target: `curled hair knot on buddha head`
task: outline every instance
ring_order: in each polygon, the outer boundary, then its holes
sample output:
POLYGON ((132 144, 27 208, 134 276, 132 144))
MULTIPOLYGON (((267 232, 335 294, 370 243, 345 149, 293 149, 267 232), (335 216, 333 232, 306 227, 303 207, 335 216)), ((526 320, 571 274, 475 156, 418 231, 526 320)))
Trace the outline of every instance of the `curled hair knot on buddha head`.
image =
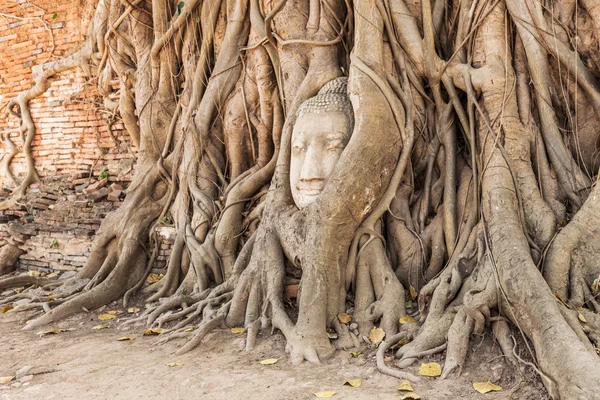
POLYGON ((332 80, 323 86, 320 90, 317 95, 305 101, 298 110, 297 117, 307 114, 321 114, 335 112, 341 112, 345 114, 353 124, 354 120, 354 115, 353 108, 347 93, 347 89, 348 77, 341 77, 332 80))

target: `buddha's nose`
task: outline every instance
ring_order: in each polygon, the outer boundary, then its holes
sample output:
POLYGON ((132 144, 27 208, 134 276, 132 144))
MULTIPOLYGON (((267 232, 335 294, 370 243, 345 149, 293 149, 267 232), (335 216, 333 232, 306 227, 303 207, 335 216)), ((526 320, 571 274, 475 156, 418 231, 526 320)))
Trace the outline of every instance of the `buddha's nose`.
POLYGON ((318 152, 315 150, 314 146, 309 146, 302 166, 300 177, 300 181, 306 182, 309 181, 320 181, 324 180, 323 172, 322 163, 318 156, 318 152))

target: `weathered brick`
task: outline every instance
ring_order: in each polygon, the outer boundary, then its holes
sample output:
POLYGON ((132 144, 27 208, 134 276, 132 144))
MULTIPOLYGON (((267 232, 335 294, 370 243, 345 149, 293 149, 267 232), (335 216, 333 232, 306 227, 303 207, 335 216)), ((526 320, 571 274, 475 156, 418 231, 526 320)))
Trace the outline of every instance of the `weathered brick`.
MULTIPOLYGON (((71 70, 59 74, 53 78, 47 91, 30 102, 30 109, 36 128, 32 149, 41 182, 28 192, 28 207, 20 206, 0 212, 0 242, 10 240, 21 245, 29 254, 19 262, 20 267, 46 269, 65 267, 72 270, 86 262, 93 237, 103 217, 122 203, 125 188, 132 178, 134 161, 129 152, 129 147, 133 148, 121 122, 111 128, 119 141, 126 140, 119 148, 110 137, 106 124, 93 104, 99 102, 98 91, 92 86, 87 85, 88 80, 80 70, 71 70), (77 193, 74 186, 96 181, 101 170, 107 168, 110 174, 105 187, 99 187, 90 200, 81 192, 86 186, 80 187, 77 193), (54 191, 45 183, 60 181, 62 190, 54 191), (59 248, 49 248, 52 238, 58 240, 59 248), (9 231, 3 228, 17 221, 19 225, 9 231), (109 151, 104 155, 100 149, 109 151)), ((30 7, 28 0, 0 0, 0 11, 20 17, 41 17, 50 24, 56 47, 51 55, 50 32, 34 18, 23 20, 0 18, 0 58, 2 62, 2 73, 0 79, 0 105, 32 86, 32 68, 55 58, 50 57, 72 54, 83 42, 96 2, 75 2, 68 0, 57 0, 51 3, 45 0, 34 4, 49 12, 30 7), (58 19, 50 18, 56 11, 58 19)), ((18 178, 22 178, 28 169, 22 152, 13 159, 11 169, 18 178)), ((14 118, 0 119, 0 131, 18 128, 18 120, 14 118)), ((17 146, 23 145, 17 133, 10 135, 17 146)), ((6 186, 5 177, 0 174, 0 187, 6 186)), ((117 79, 111 84, 118 89, 119 83, 117 79)))

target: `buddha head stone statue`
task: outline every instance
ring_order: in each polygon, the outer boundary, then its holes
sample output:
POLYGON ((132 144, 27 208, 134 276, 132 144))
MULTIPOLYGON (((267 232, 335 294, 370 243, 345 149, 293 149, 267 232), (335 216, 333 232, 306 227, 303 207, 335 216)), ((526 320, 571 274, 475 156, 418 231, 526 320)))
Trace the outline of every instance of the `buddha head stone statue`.
POLYGON ((353 109, 347 94, 347 77, 335 79, 329 82, 313 97, 304 102, 300 107, 297 113, 297 118, 292 133, 292 147, 290 171, 290 178, 291 190, 294 201, 299 208, 305 207, 313 202, 318 198, 350 138, 354 125, 353 109))

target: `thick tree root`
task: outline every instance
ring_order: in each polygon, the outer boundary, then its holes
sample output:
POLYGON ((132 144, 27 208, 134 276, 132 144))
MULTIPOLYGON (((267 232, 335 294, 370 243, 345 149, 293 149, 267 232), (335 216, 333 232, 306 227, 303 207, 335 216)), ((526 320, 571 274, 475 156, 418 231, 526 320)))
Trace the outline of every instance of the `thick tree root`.
MULTIPOLYGON (((473 335, 481 336, 490 328, 509 364, 521 365, 511 332, 516 330, 535 351, 533 364, 552 398, 584 400, 599 398, 600 293, 599 246, 600 185, 595 184, 600 101, 598 45, 599 11, 588 1, 544 2, 529 0, 473 1, 387 0, 278 2, 257 0, 187 2, 176 14, 167 3, 101 1, 80 56, 97 71, 99 89, 108 108, 119 113, 139 152, 136 177, 120 210, 106 217, 87 263, 74 279, 62 282, 30 277, 1 279, 0 289, 37 285, 19 293, 6 291, 1 305, 19 303, 15 310, 42 308, 46 313, 26 326, 27 330, 124 297, 124 304, 142 287, 158 251, 153 227, 166 216, 174 222, 177 234, 165 279, 144 291, 154 291, 144 312, 124 323, 167 328, 159 340, 189 339, 178 353, 192 351, 216 328, 244 328, 246 350, 252 350, 260 336, 277 329, 285 336, 292 363, 322 361, 339 348, 358 347, 375 326, 384 329, 387 338, 377 350, 377 366, 384 374, 416 380, 415 376, 385 364, 385 353, 400 341, 396 364, 401 370, 426 356, 446 351, 442 379, 461 373, 473 335), (348 75, 347 94, 352 107, 351 139, 342 147, 328 142, 319 153, 296 136, 306 122, 300 116, 304 104, 322 90, 326 97, 342 87, 342 75, 348 75), (323 183, 316 201, 298 208, 294 201, 295 179, 323 183), (293 320, 283 300, 284 284, 299 281, 297 321, 293 320), (334 152, 337 158, 327 176, 292 176, 297 165, 321 168, 334 152), (417 324, 407 317, 407 302, 418 296, 417 324), (351 307, 354 326, 341 322, 351 307), (118 93, 110 86, 116 77, 120 83, 118 93), (186 23, 193 14, 197 24, 186 23)), ((27 103, 47 89, 49 77, 82 62, 75 55, 39 68, 34 87, 10 102, 8 110, 19 118, 29 172, 6 208, 37 178, 30 149, 35 129, 27 103)), ((6 134, 9 162, 15 147, 6 134)))

